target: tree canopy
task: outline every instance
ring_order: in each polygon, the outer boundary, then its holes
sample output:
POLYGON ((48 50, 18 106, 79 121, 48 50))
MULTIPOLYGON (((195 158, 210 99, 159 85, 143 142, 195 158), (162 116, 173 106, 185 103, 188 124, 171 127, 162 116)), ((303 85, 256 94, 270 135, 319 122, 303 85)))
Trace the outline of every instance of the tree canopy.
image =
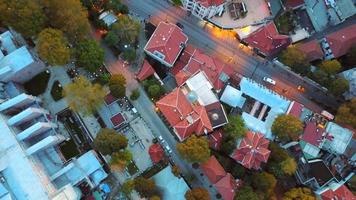
POLYGON ((273 123, 272 128, 272 133, 276 135, 280 140, 286 142, 292 140, 297 140, 300 134, 302 133, 303 129, 303 125, 301 121, 297 118, 291 115, 279 115, 275 120, 273 123))
POLYGON ((296 46, 290 45, 288 48, 283 51, 282 52, 279 58, 280 58, 281 62, 290 67, 295 71, 298 73, 305 74, 309 71, 309 64, 307 61, 305 53, 299 50, 296 46))
POLYGON ((283 200, 294 200, 298 199, 305 200, 316 200, 316 198, 313 193, 309 188, 304 188, 301 187, 297 188, 293 188, 284 194, 283 200))
POLYGON ((113 152, 112 156, 111 154, 111 160, 110 165, 113 170, 120 171, 124 170, 132 159, 132 155, 130 151, 126 149, 124 150, 120 150, 116 152, 113 152))
POLYGON ((148 88, 148 92, 149 96, 155 99, 158 99, 162 94, 163 93, 160 85, 156 84, 152 84, 154 85, 150 85, 148 88))
POLYGON ((141 27, 140 26, 139 22, 131 18, 130 16, 126 15, 121 15, 116 23, 113 24, 111 28, 111 32, 112 30, 118 37, 121 45, 127 45, 134 44, 136 40, 139 35, 141 27))
POLYGON ((93 84, 83 76, 80 76, 71 83, 65 86, 63 90, 63 95, 66 99, 69 105, 70 109, 76 112, 81 112, 85 114, 90 114, 94 112, 103 102, 104 97, 105 97, 107 92, 103 89, 101 85, 97 84, 93 84))
POLYGON ((336 60, 327 60, 322 62, 320 66, 320 69, 324 71, 325 72, 330 75, 334 75, 340 71, 342 67, 339 61, 335 59, 336 60))
POLYGON ((225 125, 223 129, 224 129, 224 133, 231 133, 236 139, 241 138, 246 136, 247 128, 246 130, 245 124, 243 120, 240 115, 231 115, 227 117, 229 118, 228 119, 229 123, 225 125))
POLYGON ((211 199, 208 191, 204 188, 194 188, 190 190, 188 190, 185 194, 185 199, 188 200, 209 200, 211 199))
POLYGON ((188 138, 185 142, 179 143, 178 142, 176 146, 177 150, 181 156, 189 162, 195 163, 200 163, 204 162, 208 160, 210 156, 210 151, 208 141, 206 138, 200 137, 198 138, 194 133, 192 136, 188 138))
POLYGON ((49 20, 52 26, 63 31, 71 42, 76 43, 82 41, 86 38, 89 33, 90 29, 90 25, 87 16, 87 10, 82 5, 80 1, 76 0, 48 0, 48 12, 49 20))
POLYGON ((125 96, 126 86, 126 81, 125 77, 121 74, 114 74, 116 75, 112 75, 109 82, 109 87, 112 95, 117 98, 123 98, 125 96))
POLYGON ((350 102, 342 104, 339 108, 337 112, 336 118, 336 122, 337 122, 341 124, 347 124, 353 127, 354 128, 356 128, 356 98, 353 98, 350 102))
POLYGON ((140 93, 138 89, 134 89, 136 90, 133 90, 130 96, 130 99, 133 101, 137 100, 140 96, 140 93))
POLYGON ((155 182, 153 180, 144 178, 143 177, 139 177, 134 180, 135 184, 135 190, 139 193, 141 197, 149 198, 150 197, 155 196, 159 193, 158 192, 155 182))
POLYGON ((283 176, 290 175, 294 174, 296 170, 297 165, 293 157, 291 157, 285 149, 281 148, 278 144, 274 143, 270 143, 269 148, 271 152, 268 163, 267 168, 268 172, 273 174, 274 176, 279 178, 283 176))
POLYGON ((297 164, 295 160, 293 160, 295 159, 290 157, 285 160, 281 162, 281 171, 285 174, 289 175, 293 175, 296 171, 297 167, 297 164))
POLYGON ((82 67, 86 69, 91 72, 95 72, 98 68, 102 66, 104 61, 104 51, 98 44, 95 40, 86 40, 84 41, 79 43, 75 50, 76 60, 76 64, 80 67, 82 67))
POLYGON ((242 186, 244 187, 240 188, 235 196, 234 200, 259 200, 259 196, 256 194, 250 186, 242 186))
POLYGON ((131 62, 135 61, 136 57, 136 50, 133 48, 127 48, 129 49, 125 49, 122 54, 123 59, 131 63, 131 62))
POLYGON ((126 137, 121 134, 117 133, 115 130, 106 128, 102 128, 99 132, 97 136, 94 140, 94 145, 95 149, 105 155, 108 155, 126 148, 128 143, 128 141, 126 137))
POLYGON ((17 31, 25 37, 33 37, 37 35, 46 25, 47 18, 38 2, 31 0, 24 0, 20 1, 10 0, 0 0, 0 20, 4 25, 13 27, 17 31))
POLYGON ((122 0, 109 0, 105 3, 104 8, 108 10, 112 10, 113 12, 117 14, 120 13, 124 14, 128 14, 128 7, 124 4, 120 1, 122 0))
POLYGON ((261 172, 253 174, 252 181, 252 186, 257 190, 268 195, 270 195, 272 194, 277 182, 276 178, 273 175, 266 172, 261 172))
POLYGON ((37 46, 38 52, 40 57, 51 65, 63 65, 69 62, 71 53, 70 52, 68 41, 67 41, 62 32, 62 31, 50 28, 47 28, 40 32, 40 33, 38 37, 38 42, 37 46))
POLYGON ((177 177, 180 177, 181 171, 181 170, 177 165, 173 165, 172 167, 172 171, 171 169, 173 175, 177 177))
POLYGON ((333 80, 329 87, 330 92, 336 96, 337 97, 342 97, 342 96, 345 92, 349 90, 349 84, 348 80, 347 80, 343 78, 337 78, 333 80))
POLYGON ((109 31, 106 35, 104 39, 104 41, 108 46, 112 47, 118 44, 120 40, 117 34, 112 31, 109 31))
POLYGON ((135 184, 134 180, 128 180, 122 184, 121 190, 124 194, 129 195, 133 190, 135 185, 133 184, 135 184))

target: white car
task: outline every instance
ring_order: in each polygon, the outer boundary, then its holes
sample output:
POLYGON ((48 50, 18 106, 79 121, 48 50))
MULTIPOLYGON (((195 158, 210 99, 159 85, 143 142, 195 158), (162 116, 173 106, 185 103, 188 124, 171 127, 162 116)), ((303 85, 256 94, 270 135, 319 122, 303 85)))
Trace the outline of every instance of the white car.
POLYGON ((166 144, 165 147, 166 150, 169 154, 172 153, 172 149, 170 148, 168 144, 166 144))
POLYGON ((266 77, 264 77, 263 80, 264 81, 269 83, 273 85, 276 85, 276 81, 270 78, 266 77))
POLYGON ((161 142, 165 141, 164 140, 162 136, 160 136, 162 135, 158 136, 158 140, 161 142))

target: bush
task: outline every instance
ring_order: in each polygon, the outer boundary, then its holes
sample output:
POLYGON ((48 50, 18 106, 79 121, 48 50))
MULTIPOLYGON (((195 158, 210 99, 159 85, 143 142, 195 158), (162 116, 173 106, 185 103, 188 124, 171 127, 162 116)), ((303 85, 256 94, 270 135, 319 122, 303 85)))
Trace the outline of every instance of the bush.
POLYGON ((58 82, 60 81, 55 81, 52 87, 51 91, 51 95, 54 101, 58 101, 63 98, 63 97, 62 93, 63 89, 60 83, 58 82))
POLYGON ((136 100, 140 97, 140 93, 138 89, 134 89, 136 90, 133 90, 130 96, 130 99, 134 101, 136 100))

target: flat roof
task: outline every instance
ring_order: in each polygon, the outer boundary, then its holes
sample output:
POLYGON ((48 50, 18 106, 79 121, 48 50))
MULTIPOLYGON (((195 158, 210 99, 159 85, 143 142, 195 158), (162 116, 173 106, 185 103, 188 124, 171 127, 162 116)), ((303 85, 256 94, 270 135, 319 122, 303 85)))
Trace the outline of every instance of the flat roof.
POLYGON ((204 72, 200 71, 195 75, 187 80, 186 83, 189 88, 197 94, 199 103, 204 106, 217 102, 218 102, 218 100, 212 90, 213 88, 212 84, 209 81, 206 76, 204 72))
POLYGON ((124 122, 125 122, 125 119, 121 113, 118 113, 116 114, 110 118, 111 121, 114 127, 116 127, 120 125, 124 122))
POLYGON ((343 154, 352 139, 354 133, 350 130, 342 127, 335 123, 331 122, 330 121, 327 125, 326 129, 327 135, 325 142, 323 146, 327 148, 329 148, 333 151, 338 153, 339 154, 343 154))
POLYGON ((11 67, 13 73, 14 73, 21 70, 25 67, 29 65, 34 62, 34 60, 32 56, 25 46, 22 47, 15 50, 9 54, 0 59, 0 68, 7 67, 7 66, 11 67))
POLYGON ((221 97, 220 98, 221 101, 227 104, 232 107, 236 108, 237 107, 242 108, 246 100, 247 99, 242 96, 242 92, 233 87, 229 85, 227 85, 221 97))
POLYGON ((315 160, 308 162, 309 165, 309 169, 308 174, 311 178, 314 177, 320 186, 322 186, 329 181, 334 178, 334 176, 329 169, 322 160, 315 160))

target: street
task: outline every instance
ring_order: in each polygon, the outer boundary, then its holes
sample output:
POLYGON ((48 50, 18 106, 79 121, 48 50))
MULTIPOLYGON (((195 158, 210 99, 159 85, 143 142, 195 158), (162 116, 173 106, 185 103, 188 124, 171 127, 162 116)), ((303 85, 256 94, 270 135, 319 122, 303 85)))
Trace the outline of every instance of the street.
POLYGON ((201 21, 193 16, 187 16, 186 12, 180 8, 173 7, 168 1, 156 0, 149 0, 145 1, 135 0, 125 0, 126 3, 132 13, 148 20, 152 23, 157 25, 161 21, 168 21, 173 23, 180 22, 184 27, 184 32, 189 38, 189 43, 220 59, 233 66, 237 72, 247 77, 251 77, 256 81, 270 87, 270 86, 262 81, 265 76, 273 79, 278 83, 272 89, 278 93, 290 99, 301 103, 315 112, 320 112, 322 109, 320 102, 324 103, 329 108, 337 108, 338 104, 333 96, 325 94, 320 88, 310 81, 306 80, 294 73, 259 57, 245 50, 248 48, 239 48, 240 44, 235 38, 227 37, 228 34, 223 33, 216 37, 216 30, 206 25, 201 21), (302 93, 296 89, 299 85, 305 87, 305 92, 302 93), (317 103, 314 102, 310 99, 314 99, 317 103))

